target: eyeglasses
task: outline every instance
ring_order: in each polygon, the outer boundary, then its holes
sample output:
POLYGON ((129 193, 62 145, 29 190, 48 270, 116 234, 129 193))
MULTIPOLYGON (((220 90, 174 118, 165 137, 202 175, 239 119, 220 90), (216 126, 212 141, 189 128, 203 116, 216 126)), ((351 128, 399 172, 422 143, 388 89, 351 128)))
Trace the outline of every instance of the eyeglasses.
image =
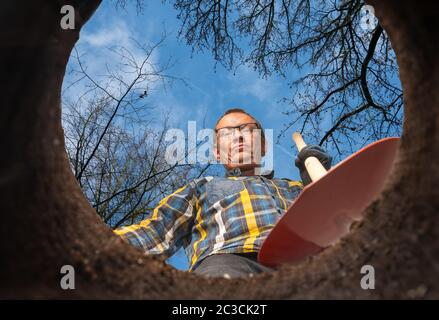
POLYGON ((219 135, 220 137, 225 138, 229 137, 231 135, 238 130, 240 131, 242 135, 248 135, 252 133, 254 129, 260 129, 257 123, 245 123, 238 126, 232 126, 220 128, 215 130, 219 135))

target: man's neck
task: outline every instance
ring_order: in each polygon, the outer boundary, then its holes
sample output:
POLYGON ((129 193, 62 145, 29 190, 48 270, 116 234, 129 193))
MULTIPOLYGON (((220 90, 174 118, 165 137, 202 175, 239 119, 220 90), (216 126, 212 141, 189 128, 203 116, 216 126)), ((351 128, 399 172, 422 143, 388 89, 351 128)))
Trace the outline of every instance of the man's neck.
POLYGON ((241 176, 251 176, 258 175, 260 173, 260 169, 258 168, 253 168, 251 169, 245 170, 241 170, 241 176))
MULTIPOLYGON (((244 168, 239 168, 239 177, 240 176, 250 176, 261 175, 261 168, 259 167, 254 167, 246 169, 244 168)), ((233 172, 233 170, 238 170, 238 169, 229 169, 228 172, 233 172)))

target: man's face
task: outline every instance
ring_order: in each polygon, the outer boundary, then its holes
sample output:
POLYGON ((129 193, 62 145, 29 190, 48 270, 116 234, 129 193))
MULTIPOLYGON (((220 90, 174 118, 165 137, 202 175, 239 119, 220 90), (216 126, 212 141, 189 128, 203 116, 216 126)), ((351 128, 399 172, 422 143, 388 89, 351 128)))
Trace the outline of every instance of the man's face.
POLYGON ((239 112, 234 112, 226 115, 218 122, 216 129, 216 158, 228 169, 240 168, 242 170, 249 170, 254 168, 260 164, 261 158, 265 153, 265 141, 261 137, 261 131, 258 127, 255 120, 249 115, 239 112))

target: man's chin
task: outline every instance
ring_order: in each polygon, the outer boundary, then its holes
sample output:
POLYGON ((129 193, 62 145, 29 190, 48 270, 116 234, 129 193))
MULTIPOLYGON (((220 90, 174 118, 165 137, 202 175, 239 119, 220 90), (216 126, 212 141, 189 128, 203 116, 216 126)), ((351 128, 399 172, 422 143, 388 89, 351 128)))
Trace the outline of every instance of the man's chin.
POLYGON ((239 168, 242 171, 248 171, 253 169, 257 167, 257 165, 253 163, 247 164, 234 164, 228 163, 230 164, 225 165, 225 167, 227 170, 231 170, 239 168))
POLYGON ((241 165, 243 166, 252 164, 252 159, 251 154, 244 153, 240 153, 240 154, 236 156, 231 159, 229 159, 229 161, 232 165, 241 166, 241 165))

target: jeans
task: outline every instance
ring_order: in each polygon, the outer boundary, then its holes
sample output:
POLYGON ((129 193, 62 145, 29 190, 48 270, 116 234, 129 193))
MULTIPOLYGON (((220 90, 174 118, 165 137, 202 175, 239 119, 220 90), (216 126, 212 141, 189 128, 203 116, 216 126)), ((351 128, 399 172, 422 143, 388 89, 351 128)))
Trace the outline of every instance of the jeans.
POLYGON ((200 275, 212 277, 228 277, 232 278, 248 276, 252 274, 264 272, 271 272, 276 270, 262 265, 257 262, 257 253, 251 252, 253 253, 225 254, 214 254, 205 258, 192 272, 200 275))

